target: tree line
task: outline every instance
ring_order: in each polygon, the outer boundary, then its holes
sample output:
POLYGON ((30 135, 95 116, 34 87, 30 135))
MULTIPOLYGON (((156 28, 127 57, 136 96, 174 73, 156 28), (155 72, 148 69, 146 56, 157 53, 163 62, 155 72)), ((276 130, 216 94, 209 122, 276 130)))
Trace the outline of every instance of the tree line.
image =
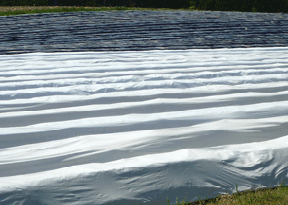
POLYGON ((224 11, 232 11, 255 12, 288 12, 288 0, 1 0, 0 6, 91 6, 95 7, 106 6, 120 6, 131 7, 154 8, 171 8, 175 9, 184 8, 192 8, 201 10, 224 11))

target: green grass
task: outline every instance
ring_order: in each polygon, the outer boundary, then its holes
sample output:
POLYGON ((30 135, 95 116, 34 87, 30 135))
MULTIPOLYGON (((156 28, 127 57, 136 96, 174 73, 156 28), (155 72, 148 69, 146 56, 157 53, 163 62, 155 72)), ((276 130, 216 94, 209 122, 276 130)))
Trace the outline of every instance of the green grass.
MULTIPOLYGON (((200 200, 190 203, 185 202, 185 199, 180 202, 177 199, 176 205, 288 205, 288 186, 279 186, 277 187, 267 188, 255 190, 246 191, 242 192, 238 192, 234 194, 230 195, 222 195, 215 198, 208 199, 204 200, 200 200)), ((172 205, 168 200, 167 204, 172 205)))
MULTIPOLYGON (((153 8, 146 8, 126 7, 53 7, 40 8, 36 7, 29 7, 29 9, 25 7, 26 8, 19 9, 22 7, 6 7, 6 12, 4 7, 3 7, 0 12, 0 16, 6 16, 15 15, 28 14, 47 13, 67 12, 71 12, 90 11, 112 11, 131 10, 178 10, 176 9, 169 9, 163 8, 159 9, 153 8)), ((196 10, 192 7, 189 9, 180 9, 183 10, 196 10)))

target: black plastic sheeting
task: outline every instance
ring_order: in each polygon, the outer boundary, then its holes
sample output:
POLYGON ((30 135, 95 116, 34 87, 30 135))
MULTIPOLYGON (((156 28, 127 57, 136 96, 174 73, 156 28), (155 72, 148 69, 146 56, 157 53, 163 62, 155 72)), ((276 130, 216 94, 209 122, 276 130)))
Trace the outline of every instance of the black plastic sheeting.
POLYGON ((88 12, 40 14, 0 17, 0 54, 15 54, 37 52, 64 52, 95 51, 131 51, 163 49, 191 49, 253 47, 265 47, 288 46, 288 14, 276 13, 252 13, 230 12, 190 11, 111 11, 107 12, 88 12))

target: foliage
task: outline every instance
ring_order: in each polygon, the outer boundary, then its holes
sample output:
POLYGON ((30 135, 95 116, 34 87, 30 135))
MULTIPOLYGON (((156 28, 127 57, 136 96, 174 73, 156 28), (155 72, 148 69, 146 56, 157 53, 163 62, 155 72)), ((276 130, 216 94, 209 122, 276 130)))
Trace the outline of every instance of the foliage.
POLYGON ((197 9, 208 10, 229 11, 233 11, 252 12, 288 12, 288 0, 200 0, 197 9))
POLYGON ((0 6, 56 6, 94 6, 92 7, 101 6, 111 6, 116 7, 114 6, 135 7, 141 7, 145 8, 149 7, 158 8, 188 8, 196 5, 196 1, 199 1, 197 0, 3 0, 0 2, 0 6))

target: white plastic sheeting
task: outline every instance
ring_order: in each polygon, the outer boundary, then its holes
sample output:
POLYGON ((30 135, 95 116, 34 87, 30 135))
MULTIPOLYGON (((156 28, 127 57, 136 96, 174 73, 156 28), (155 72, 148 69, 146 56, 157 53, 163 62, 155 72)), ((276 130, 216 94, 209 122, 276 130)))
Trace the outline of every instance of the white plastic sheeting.
POLYGON ((186 197, 187 201, 213 197, 221 193, 232 193, 238 185, 239 190, 278 185, 288 179, 288 48, 267 48, 151 51, 129 52, 41 53, 0 56, 0 204, 142 204, 165 204, 168 196, 171 202, 186 197))

